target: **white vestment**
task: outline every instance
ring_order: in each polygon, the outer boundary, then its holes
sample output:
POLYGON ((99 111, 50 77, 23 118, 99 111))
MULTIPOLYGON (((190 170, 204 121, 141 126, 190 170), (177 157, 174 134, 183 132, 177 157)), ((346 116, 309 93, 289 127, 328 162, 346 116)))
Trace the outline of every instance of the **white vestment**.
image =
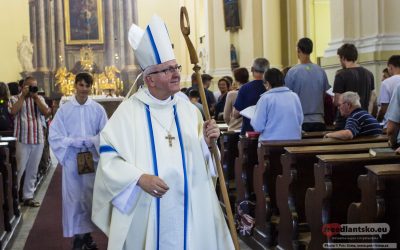
POLYGON ((147 90, 140 89, 137 93, 120 105, 101 133, 100 160, 94 188, 92 220, 109 236, 108 249, 167 249, 176 250, 185 248, 190 250, 199 249, 218 249, 225 250, 234 249, 233 243, 216 195, 211 176, 211 172, 203 155, 202 118, 196 107, 180 97, 161 104, 153 99, 147 90), (142 174, 156 174, 170 187, 168 191, 160 200, 143 191, 136 183, 142 174), (175 138, 170 146, 166 137, 169 133, 175 138), (174 106, 177 112, 174 116, 174 106))
POLYGON ((91 220, 92 197, 95 174, 93 173, 79 175, 77 169, 77 152, 89 150, 93 156, 96 167, 99 157, 98 153, 99 139, 99 134, 101 130, 105 125, 107 121, 107 116, 103 107, 95 101, 88 99, 85 104, 81 105, 73 98, 59 108, 51 124, 49 132, 49 140, 50 146, 58 161, 62 168, 62 177, 63 229, 64 237, 71 237, 77 234, 81 234, 91 232, 96 228, 91 220), (91 138, 95 146, 88 148, 76 148, 71 146, 71 141, 80 138, 91 138))

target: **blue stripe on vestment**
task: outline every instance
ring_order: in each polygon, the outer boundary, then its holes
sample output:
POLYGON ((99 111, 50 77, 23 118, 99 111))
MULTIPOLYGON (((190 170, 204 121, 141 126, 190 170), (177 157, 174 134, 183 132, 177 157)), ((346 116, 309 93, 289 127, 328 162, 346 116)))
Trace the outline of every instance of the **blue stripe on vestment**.
POLYGON ((111 146, 107 145, 101 145, 99 149, 100 154, 102 153, 111 152, 115 152, 117 153, 116 149, 111 146))
MULTIPOLYGON (((155 147, 154 136, 153 131, 149 105, 145 104, 149 131, 150 137, 151 146, 154 175, 158 177, 158 172, 157 159, 155 147)), ((156 203, 157 229, 157 245, 156 249, 159 250, 160 248, 159 242, 160 240, 160 198, 156 198, 156 203)))
POLYGON ((154 52, 157 64, 161 64, 161 61, 157 47, 155 43, 154 38, 151 31, 149 25, 146 29, 147 32, 153 49, 153 53, 154 52))
POLYGON ((184 181, 184 249, 187 249, 187 230, 188 220, 187 222, 188 214, 188 184, 186 166, 185 154, 182 137, 179 120, 177 114, 176 106, 174 104, 174 115, 177 128, 179 141, 180 145, 182 160, 183 165, 184 181))

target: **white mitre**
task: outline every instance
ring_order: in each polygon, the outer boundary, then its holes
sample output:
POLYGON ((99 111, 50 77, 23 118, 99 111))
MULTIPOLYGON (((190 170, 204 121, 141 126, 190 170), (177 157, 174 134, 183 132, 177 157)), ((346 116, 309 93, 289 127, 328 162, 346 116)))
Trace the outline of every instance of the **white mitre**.
POLYGON ((159 16, 154 15, 150 21, 145 31, 133 23, 129 31, 128 38, 129 42, 135 53, 135 56, 142 69, 143 70, 150 66, 159 64, 175 59, 175 56, 173 51, 172 44, 169 37, 168 31, 164 22, 159 16))

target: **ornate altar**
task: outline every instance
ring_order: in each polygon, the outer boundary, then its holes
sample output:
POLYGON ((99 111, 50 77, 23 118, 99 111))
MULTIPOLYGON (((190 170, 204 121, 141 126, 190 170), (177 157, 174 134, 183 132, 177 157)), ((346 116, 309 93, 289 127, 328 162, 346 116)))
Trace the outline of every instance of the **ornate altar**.
POLYGON ((80 61, 77 62, 72 70, 68 71, 66 67, 62 67, 58 68, 55 75, 56 81, 55 85, 58 90, 61 94, 65 96, 69 96, 73 94, 74 90, 74 83, 76 74, 80 72, 87 72, 92 74, 94 81, 92 87, 92 94, 96 95, 115 96, 121 96, 123 89, 123 82, 120 78, 120 72, 116 66, 105 66, 104 71, 102 73, 95 63, 92 49, 88 46, 87 46, 80 49, 80 61))
MULTIPOLYGON (((137 23, 137 0, 121 0, 117 1, 101 0, 57 0, 49 1, 29 0, 29 7, 30 41, 33 45, 33 71, 28 74, 36 77, 39 87, 45 89, 45 95, 49 97, 60 91, 61 85, 68 93, 68 79, 83 71, 81 66, 91 66, 93 70, 86 70, 94 75, 105 71, 105 66, 114 66, 122 72, 115 74, 124 85, 124 89, 128 90, 130 85, 141 71, 135 63, 133 51, 128 42, 128 33, 132 23, 137 23), (84 46, 91 48, 94 60, 89 64, 81 60, 80 49, 84 46), (58 72, 58 80, 54 77, 58 72)), ((21 72, 22 76, 26 77, 25 72, 21 72)))

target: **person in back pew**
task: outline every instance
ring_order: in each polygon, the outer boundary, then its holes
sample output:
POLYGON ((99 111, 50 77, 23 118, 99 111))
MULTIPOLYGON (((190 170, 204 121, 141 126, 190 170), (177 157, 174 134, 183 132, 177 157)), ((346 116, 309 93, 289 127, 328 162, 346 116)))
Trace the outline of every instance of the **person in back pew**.
POLYGON ((264 81, 267 83, 269 91, 261 95, 260 99, 257 103, 255 113, 251 120, 251 125, 255 131, 261 133, 258 141, 273 140, 292 140, 301 139, 302 126, 303 120, 303 113, 300 101, 298 96, 288 88, 284 86, 283 73, 277 69, 273 68, 266 71, 264 75, 264 81))
POLYGON ((365 110, 361 109, 360 99, 359 95, 355 92, 348 91, 342 94, 339 98, 338 106, 340 112, 342 116, 347 118, 344 129, 326 134, 324 138, 335 138, 339 139, 346 140, 352 139, 357 136, 376 135, 382 134, 382 127, 376 119, 370 114, 365 110))

